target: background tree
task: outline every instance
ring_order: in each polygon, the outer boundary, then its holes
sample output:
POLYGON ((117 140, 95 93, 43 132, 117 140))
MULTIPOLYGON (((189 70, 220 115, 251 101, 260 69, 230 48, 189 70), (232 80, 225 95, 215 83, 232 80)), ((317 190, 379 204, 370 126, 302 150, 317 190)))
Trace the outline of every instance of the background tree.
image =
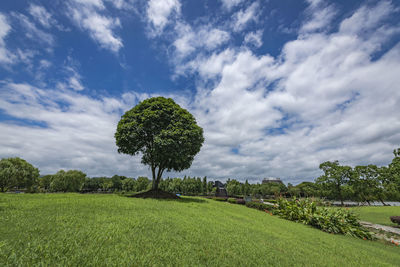
POLYGON ((319 196, 319 192, 318 194, 319 189, 317 185, 315 183, 311 182, 303 182, 295 186, 298 188, 298 194, 302 197, 312 197, 319 196))
POLYGON ((115 135, 118 152, 133 155, 142 154, 142 163, 150 166, 153 180, 152 189, 157 192, 160 180, 164 171, 181 171, 190 167, 195 156, 199 151, 204 141, 202 128, 197 125, 194 117, 186 110, 182 108, 171 99, 162 97, 154 97, 143 101, 130 110, 125 113, 118 124, 115 135))
POLYGON ((289 195, 293 197, 300 197, 300 189, 296 186, 294 186, 290 183, 288 183, 288 187, 287 185, 289 195))
POLYGON ((54 192, 78 192, 82 189, 85 182, 86 174, 78 170, 71 170, 67 171, 61 170, 54 175, 50 185, 50 190, 54 192))
POLYGON ((122 189, 125 191, 135 191, 136 189, 136 180, 132 178, 127 178, 123 180, 122 181, 122 189))
POLYGON ((382 203, 385 204, 383 201, 380 183, 379 178, 379 171, 377 166, 371 164, 367 166, 355 166, 353 174, 351 177, 349 183, 352 187, 357 201, 367 202, 371 206, 370 202, 374 200, 381 200, 382 203))
POLYGON ((149 186, 150 182, 150 180, 146 177, 138 177, 136 181, 136 189, 138 192, 141 191, 147 190, 149 186))
POLYGON ((231 180, 229 179, 226 184, 226 189, 227 191, 229 196, 237 196, 241 194, 242 188, 241 183, 238 181, 234 179, 231 180))
POLYGON ((122 181, 128 177, 123 176, 115 175, 111 178, 112 182, 112 188, 115 190, 122 190, 122 181))
POLYGON ((246 179, 244 184, 242 186, 242 193, 244 196, 248 196, 250 194, 251 188, 251 187, 247 179, 246 179))
POLYGON ((397 149, 393 151, 394 157, 392 161, 389 165, 387 171, 386 177, 387 181, 387 186, 390 187, 393 192, 395 196, 396 200, 400 200, 400 152, 400 148, 397 149))
POLYGON ((206 195, 207 193, 207 177, 205 177, 207 176, 203 177, 202 184, 202 195, 206 195))
POLYGON ((317 184, 320 184, 325 191, 329 197, 340 200, 342 206, 344 205, 343 200, 344 200, 343 189, 343 185, 347 184, 352 174, 352 168, 348 166, 341 166, 338 161, 332 162, 328 161, 321 164, 319 168, 325 173, 317 179, 317 184))
POLYGON ((49 191, 50 189, 50 185, 53 179, 53 175, 46 175, 44 176, 39 178, 38 184, 39 182, 39 186, 42 190, 49 191))
POLYGON ((16 187, 17 188, 26 188, 28 192, 31 192, 33 187, 37 183, 39 176, 39 170, 32 165, 26 161, 20 158, 16 157, 17 158, 7 158, 0 160, 0 186, 2 193, 8 189, 16 187))

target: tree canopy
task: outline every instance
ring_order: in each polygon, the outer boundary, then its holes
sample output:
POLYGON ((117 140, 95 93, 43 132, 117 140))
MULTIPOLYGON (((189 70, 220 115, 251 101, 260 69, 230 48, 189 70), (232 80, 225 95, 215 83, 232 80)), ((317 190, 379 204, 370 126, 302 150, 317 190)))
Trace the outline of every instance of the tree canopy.
POLYGON ((204 140, 203 133, 203 129, 197 125, 195 118, 186 110, 182 108, 170 98, 158 97, 154 97, 145 100, 124 114, 118 124, 115 135, 118 152, 131 155, 143 154, 141 162, 151 167, 153 182, 153 190, 158 190, 158 185, 165 170, 169 171, 173 170, 178 172, 190 167, 194 159, 194 156, 199 152, 204 140))
POLYGON ((31 191, 33 186, 35 185, 39 176, 39 170, 29 163, 21 158, 16 157, 14 158, 5 158, 0 160, 0 188, 2 192, 6 191, 8 189, 16 187, 17 188, 25 188, 29 191, 31 191))
POLYGON ((332 193, 332 197, 340 200, 342 205, 344 198, 342 185, 347 184, 353 174, 351 167, 347 166, 341 166, 338 161, 332 162, 328 161, 321 164, 319 168, 325 173, 317 179, 317 184, 321 184, 324 190, 328 190, 332 193))

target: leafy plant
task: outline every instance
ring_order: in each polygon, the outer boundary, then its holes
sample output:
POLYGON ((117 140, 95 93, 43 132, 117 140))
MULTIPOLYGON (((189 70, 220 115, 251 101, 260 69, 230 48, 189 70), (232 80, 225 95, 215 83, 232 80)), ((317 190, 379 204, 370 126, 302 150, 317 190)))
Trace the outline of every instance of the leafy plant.
POLYGON ((240 204, 244 205, 246 203, 244 199, 240 198, 228 198, 228 200, 226 200, 230 203, 235 204, 240 204))
POLYGON ((247 207, 256 209, 264 211, 266 210, 270 211, 270 210, 274 209, 274 206, 269 205, 259 202, 252 201, 250 202, 246 202, 245 204, 247 207))
POLYGON ((349 235, 355 237, 371 240, 374 236, 366 228, 362 227, 357 218, 353 213, 346 209, 331 209, 323 207, 317 207, 316 203, 308 199, 296 199, 295 196, 292 200, 282 199, 284 198, 279 199, 277 207, 274 213, 279 215, 281 217, 293 221, 300 222, 304 224, 310 225, 323 231, 330 233, 349 235))
POLYGON ((218 197, 214 197, 211 199, 218 201, 227 201, 227 198, 218 197))
POLYGON ((228 200, 227 200, 229 203, 236 204, 236 199, 234 198, 228 198, 228 200))

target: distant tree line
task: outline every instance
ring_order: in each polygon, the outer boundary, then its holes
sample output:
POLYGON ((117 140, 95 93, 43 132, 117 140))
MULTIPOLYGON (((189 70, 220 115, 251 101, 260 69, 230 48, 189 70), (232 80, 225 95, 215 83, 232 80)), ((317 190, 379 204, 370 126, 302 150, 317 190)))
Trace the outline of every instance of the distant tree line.
MULTIPOLYGON (((326 161, 319 166, 324 173, 313 182, 303 182, 295 186, 289 183, 286 187, 283 183, 273 183, 275 182, 251 184, 247 180, 243 183, 233 179, 228 179, 225 186, 229 196, 251 196, 259 198, 264 198, 282 196, 289 197, 293 196, 300 197, 318 197, 340 201, 349 200, 369 203, 373 201, 380 201, 385 205, 385 201, 400 201, 400 148, 393 151, 394 157, 391 163, 387 166, 368 165, 355 167, 340 165, 338 161, 326 161)), ((39 176, 39 170, 23 159, 17 158, 8 158, 0 160, 0 192, 11 190, 23 190, 30 192, 138 192, 150 189, 152 185, 151 180, 146 177, 131 178, 117 175, 110 177, 98 177, 90 178, 84 173, 78 170, 59 171, 52 175, 39 176)), ((207 177, 186 177, 182 178, 167 178, 160 181, 159 188, 170 193, 189 195, 212 195, 216 192, 215 182, 207 181, 207 177)))
POLYGON ((400 148, 393 151, 394 157, 391 163, 387 166, 383 166, 379 167, 372 164, 364 166, 356 166, 353 168, 349 166, 340 165, 338 161, 328 161, 321 164, 320 168, 325 174, 316 179, 316 187, 320 196, 341 201, 342 205, 344 200, 351 200, 359 202, 365 202, 369 204, 372 201, 379 201, 385 205, 385 200, 400 201, 400 148))

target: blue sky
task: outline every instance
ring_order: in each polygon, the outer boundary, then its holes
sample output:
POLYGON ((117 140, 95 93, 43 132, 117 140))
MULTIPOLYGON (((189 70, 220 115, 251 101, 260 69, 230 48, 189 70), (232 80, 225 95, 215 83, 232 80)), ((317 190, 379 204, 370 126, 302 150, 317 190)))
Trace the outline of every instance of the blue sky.
POLYGON ((140 165, 140 158, 118 154, 113 136, 120 116, 143 99, 159 95, 170 97, 194 114, 198 122, 204 129, 206 141, 191 168, 179 174, 224 179, 228 177, 256 182, 267 176, 281 177, 285 182, 296 183, 303 180, 312 180, 320 175, 319 164, 330 159, 351 165, 374 163, 380 165, 388 164, 392 158, 392 150, 400 146, 400 7, 399 1, 277 1, 223 0, 201 1, 165 0, 69 0, 65 1, 1 1, 0 6, 0 157, 22 157, 37 166, 43 174, 53 173, 61 169, 81 169, 91 176, 120 174, 130 176, 149 175, 148 167, 140 165))

